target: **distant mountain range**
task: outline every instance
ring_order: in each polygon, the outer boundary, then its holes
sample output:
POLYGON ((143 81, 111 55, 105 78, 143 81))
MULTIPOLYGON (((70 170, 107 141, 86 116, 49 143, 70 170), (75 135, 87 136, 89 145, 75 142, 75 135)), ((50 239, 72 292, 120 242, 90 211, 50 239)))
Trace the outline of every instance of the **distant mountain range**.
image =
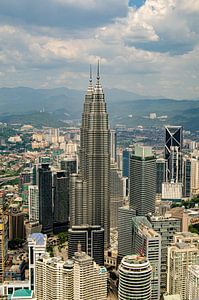
MULTIPOLYGON (((83 107, 83 103, 85 91, 81 91, 64 88, 46 89, 37 89, 22 87, 15 88, 0 88, 0 122, 27 122, 40 125, 49 123, 51 124, 58 123, 53 126, 60 126, 60 121, 62 120, 66 121, 70 119, 80 119, 83 107), (46 113, 41 115, 40 112, 44 112, 46 113)), ((127 124, 128 126, 143 125, 156 125, 162 126, 163 124, 161 120, 152 121, 146 118, 151 112, 155 112, 158 116, 163 115, 167 115, 168 117, 166 121, 167 123, 177 124, 176 123, 184 125, 187 129, 195 130, 199 130, 199 124, 198 120, 199 112, 199 100, 183 100, 161 99, 153 99, 130 92, 117 89, 105 89, 106 100, 109 114, 112 124, 119 123, 127 124)))

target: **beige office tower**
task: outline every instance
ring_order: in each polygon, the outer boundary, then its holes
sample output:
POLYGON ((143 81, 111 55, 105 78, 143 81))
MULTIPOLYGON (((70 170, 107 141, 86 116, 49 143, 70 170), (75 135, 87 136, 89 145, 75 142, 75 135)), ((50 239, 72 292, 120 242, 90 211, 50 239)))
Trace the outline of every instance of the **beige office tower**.
MULTIPOLYGON (((97 81, 95 87, 92 86, 92 80, 90 77, 90 83, 87 92, 85 96, 84 107, 82 115, 81 138, 80 145, 80 173, 77 179, 78 192, 73 191, 70 199, 72 215, 71 216, 71 225, 99 225, 104 228, 105 238, 105 248, 109 246, 110 236, 110 134, 107 110, 106 109, 106 104, 103 90, 100 82, 99 69, 99 64, 98 66, 97 81), (86 195, 82 190, 82 199, 81 196, 80 186, 81 184, 83 189, 86 188, 86 195), (78 224, 81 212, 82 216, 82 224, 78 224), (79 217, 75 217, 77 213, 79 217), (79 197, 77 200, 75 196, 79 197)), ((76 186, 71 181, 71 185, 76 186)))
POLYGON ((138 254, 143 255, 148 259, 151 265, 152 269, 151 287, 152 289, 151 300, 155 300, 160 299, 160 288, 161 266, 161 235, 159 234, 151 228, 151 225, 145 217, 141 217, 137 216, 132 218, 133 228, 132 232, 133 236, 133 252, 138 254))
POLYGON ((188 293, 188 300, 198 300, 199 298, 199 265, 192 265, 188 267, 188 284, 187 282, 188 289, 187 287, 188 293))
POLYGON ((93 260, 93 259, 84 252, 78 250, 73 258, 74 264, 74 300, 107 300, 107 272, 105 267, 99 267, 93 260))
POLYGON ((191 265, 199 265, 199 243, 187 243, 181 239, 181 241, 173 244, 168 247, 167 266, 167 292, 170 294, 180 294, 182 299, 183 300, 188 300, 188 267, 191 265))
POLYGON ((0 214, 0 283, 4 282, 3 281, 5 268, 5 264, 7 260, 8 254, 8 221, 7 216, 5 216, 2 214, 0 214))
POLYGON ((173 218, 165 215, 166 216, 158 216, 154 215, 148 217, 149 222, 151 223, 152 227, 155 231, 161 235, 161 292, 165 292, 167 284, 166 285, 167 277, 167 273, 166 275, 167 269, 167 249, 168 245, 173 242, 173 237, 175 233, 180 231, 181 229, 181 220, 177 218, 173 218))
POLYGON ((28 204, 29 210, 29 220, 32 221, 39 221, 39 190, 37 185, 29 185, 28 188, 28 198, 29 206, 28 204))
POLYGON ((198 193, 199 189, 199 151, 197 150, 196 150, 192 153, 191 158, 191 192, 193 195, 198 193))
POLYGON ((113 163, 111 164, 110 173, 111 178, 110 189, 110 208, 111 212, 110 219, 110 227, 112 228, 116 228, 118 223, 118 210, 123 204, 123 187, 124 183, 123 180, 122 173, 118 168, 117 163, 113 163))
POLYGON ((105 267, 100 267, 94 262, 92 258, 85 253, 81 251, 76 252, 72 260, 68 260, 65 262, 60 258, 56 257, 50 258, 48 253, 43 254, 36 262, 35 277, 36 284, 35 289, 36 298, 39 300, 107 300, 107 271, 105 267))
POLYGON ((74 300, 74 276, 73 261, 71 260, 64 262, 58 257, 51 258, 47 252, 39 258, 36 263, 36 271, 35 273, 36 277, 36 281, 35 292, 37 300, 74 300))

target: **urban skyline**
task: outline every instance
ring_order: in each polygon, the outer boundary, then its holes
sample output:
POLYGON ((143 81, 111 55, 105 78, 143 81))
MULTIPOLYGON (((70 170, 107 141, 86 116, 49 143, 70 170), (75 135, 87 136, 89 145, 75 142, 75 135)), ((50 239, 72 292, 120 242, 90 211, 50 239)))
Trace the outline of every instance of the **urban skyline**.
POLYGON ((199 93, 198 83, 199 31, 199 0, 87 0, 30 0, 0 1, 0 164, 0 299, 11 300, 199 300, 199 93))

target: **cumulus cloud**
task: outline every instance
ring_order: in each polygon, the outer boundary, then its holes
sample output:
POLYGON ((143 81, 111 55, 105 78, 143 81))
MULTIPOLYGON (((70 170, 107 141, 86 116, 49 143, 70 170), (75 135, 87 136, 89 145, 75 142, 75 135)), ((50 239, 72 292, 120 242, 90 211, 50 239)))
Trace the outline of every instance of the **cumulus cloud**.
POLYGON ((85 88, 88 75, 88 64, 95 64, 99 57, 102 65, 104 84, 110 87, 118 87, 147 95, 161 95, 167 97, 183 98, 188 97, 197 97, 198 93, 199 65, 198 61, 199 49, 199 1, 173 0, 145 0, 142 5, 127 8, 127 0, 108 0, 104 1, 98 0, 78 1, 66 0, 8 0, 0 2, 0 15, 1 19, 0 26, 0 65, 1 85, 27 85, 37 87, 52 87, 64 85, 74 88, 85 88))

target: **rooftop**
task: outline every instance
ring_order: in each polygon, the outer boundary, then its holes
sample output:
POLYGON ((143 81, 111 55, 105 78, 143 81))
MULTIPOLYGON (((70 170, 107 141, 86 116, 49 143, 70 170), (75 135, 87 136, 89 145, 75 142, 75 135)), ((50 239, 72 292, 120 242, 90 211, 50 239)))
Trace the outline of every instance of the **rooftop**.
POLYGON ((125 256, 122 261, 125 263, 130 264, 142 264, 148 262, 148 259, 147 261, 146 257, 141 256, 137 255, 127 255, 129 256, 125 256))
POLYGON ((13 299, 13 297, 17 299, 25 298, 29 299, 33 298, 32 297, 33 292, 31 290, 25 289, 18 289, 20 290, 15 290, 13 294, 12 295, 11 299, 13 299))
POLYGON ((38 245, 45 245, 46 235, 45 235, 41 233, 34 233, 29 236, 29 237, 34 240, 35 240, 37 246, 38 245))

